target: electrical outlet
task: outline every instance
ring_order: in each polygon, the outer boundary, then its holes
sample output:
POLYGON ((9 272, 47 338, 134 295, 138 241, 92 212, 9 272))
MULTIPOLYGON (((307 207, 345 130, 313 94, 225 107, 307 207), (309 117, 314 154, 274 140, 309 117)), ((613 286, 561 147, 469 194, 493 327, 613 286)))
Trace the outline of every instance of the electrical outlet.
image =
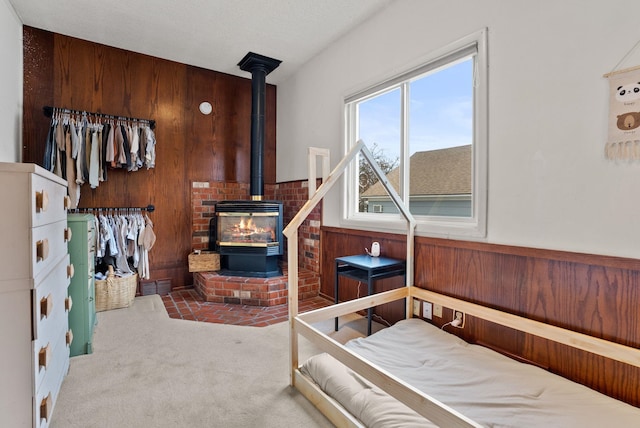
POLYGON ((432 320, 432 308, 433 310, 432 303, 430 302, 425 302, 427 301, 423 302, 423 318, 430 320, 432 320))
POLYGON ((413 300, 413 315, 417 317, 421 316, 420 315, 420 300, 414 299, 413 300))
POLYGON ((442 318, 442 309, 443 309, 442 305, 438 304, 434 304, 433 309, 433 315, 436 317, 442 318))
POLYGON ((465 321, 464 313, 461 311, 455 310, 453 311, 454 317, 454 321, 459 320, 460 322, 458 323, 452 322, 452 326, 459 328, 463 328, 464 326, 464 319, 465 321))

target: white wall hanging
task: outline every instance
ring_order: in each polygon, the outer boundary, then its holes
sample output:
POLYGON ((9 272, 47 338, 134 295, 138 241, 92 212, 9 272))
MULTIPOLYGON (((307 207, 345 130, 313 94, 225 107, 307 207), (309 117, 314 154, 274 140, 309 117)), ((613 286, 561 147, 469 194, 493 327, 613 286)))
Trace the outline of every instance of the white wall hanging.
POLYGON ((609 81, 609 108, 608 135, 605 147, 605 157, 610 160, 623 161, 635 161, 640 160, 640 66, 615 71, 636 49, 640 44, 639 40, 634 47, 625 55, 611 72, 604 75, 609 81))

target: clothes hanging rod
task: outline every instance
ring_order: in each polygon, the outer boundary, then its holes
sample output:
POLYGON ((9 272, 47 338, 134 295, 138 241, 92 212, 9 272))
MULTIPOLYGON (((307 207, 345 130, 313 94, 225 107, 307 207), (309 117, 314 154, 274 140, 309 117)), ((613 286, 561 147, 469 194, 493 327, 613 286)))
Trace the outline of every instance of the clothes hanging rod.
POLYGON ((155 120, 147 119, 140 118, 130 117, 119 115, 108 114, 99 112, 91 112, 79 110, 65 108, 61 108, 49 106, 43 106, 43 112, 45 116, 50 118, 53 116, 54 110, 58 110, 64 113, 79 114, 84 114, 101 117, 113 119, 123 119, 128 120, 148 122, 151 129, 155 129, 155 120))
POLYGON ((155 212, 155 205, 150 204, 145 207, 94 207, 76 208, 68 210, 71 212, 91 211, 110 210, 138 210, 150 212, 155 212))

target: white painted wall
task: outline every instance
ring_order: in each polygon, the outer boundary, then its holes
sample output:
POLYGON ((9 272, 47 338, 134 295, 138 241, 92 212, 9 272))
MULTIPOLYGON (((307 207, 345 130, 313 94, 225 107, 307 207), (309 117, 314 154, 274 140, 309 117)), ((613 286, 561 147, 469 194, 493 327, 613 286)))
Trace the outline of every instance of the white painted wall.
MULTIPOLYGON (((489 36, 489 159, 488 242, 629 257, 640 257, 640 164, 612 163, 603 157, 607 129, 608 87, 604 74, 612 70, 640 39, 637 14, 628 12, 637 9, 637 0, 538 0, 397 0, 386 9, 336 42, 305 65, 299 72, 278 86, 277 163, 277 181, 306 179, 306 152, 308 145, 331 149, 333 168, 344 153, 343 128, 343 100, 345 96, 408 68, 430 52, 486 26, 489 36)), ((338 188, 328 195, 324 204, 324 225, 340 226, 340 196, 338 188)), ((640 47, 619 67, 624 68, 640 65, 640 47)))
POLYGON ((16 162, 21 160, 21 148, 23 97, 23 47, 22 24, 7 0, 0 0, 0 50, 2 57, 0 64, 0 162, 16 162))

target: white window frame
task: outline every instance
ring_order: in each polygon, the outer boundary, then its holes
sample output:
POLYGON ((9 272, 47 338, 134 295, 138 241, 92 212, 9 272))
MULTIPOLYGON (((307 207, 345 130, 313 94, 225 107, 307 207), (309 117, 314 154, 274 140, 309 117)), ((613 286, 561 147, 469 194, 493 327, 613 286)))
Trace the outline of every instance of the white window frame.
MULTIPOLYGON (((482 29, 449 45, 425 58, 420 65, 353 94, 345 98, 345 154, 358 141, 357 131, 358 127, 355 101, 361 101, 399 86, 411 78, 451 63, 475 50, 473 126, 472 175, 472 217, 416 216, 417 226, 416 235, 455 238, 486 238, 487 226, 488 125, 488 76, 487 29, 482 29)), ((346 171, 343 190, 341 227, 345 227, 398 233, 404 229, 405 224, 400 214, 362 213, 358 211, 358 197, 357 192, 358 164, 354 160, 346 171)), ((409 194, 402 191, 409 178, 409 171, 404 164, 404 153, 400 155, 400 166, 403 172, 398 193, 403 196, 404 203, 409 207, 409 194)), ((408 120, 405 114, 403 102, 401 114, 403 125, 401 129, 401 138, 405 143, 408 136, 408 120)), ((402 143, 401 150, 407 145, 402 143)))

